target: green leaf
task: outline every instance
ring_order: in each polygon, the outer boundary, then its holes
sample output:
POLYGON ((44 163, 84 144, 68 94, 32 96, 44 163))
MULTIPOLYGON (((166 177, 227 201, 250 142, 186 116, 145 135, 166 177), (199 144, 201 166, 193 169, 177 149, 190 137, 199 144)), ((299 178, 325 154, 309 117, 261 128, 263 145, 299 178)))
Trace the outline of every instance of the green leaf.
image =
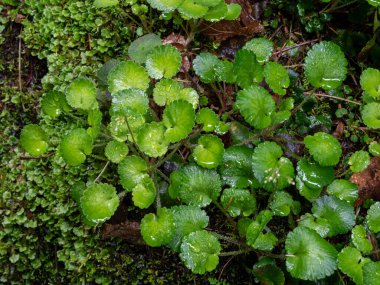
POLYGON ((41 108, 44 114, 47 115, 52 118, 57 118, 60 114, 71 111, 70 110, 70 108, 66 100, 65 94, 61 92, 57 91, 51 91, 43 95, 41 102, 41 108))
POLYGON ((163 123, 166 128, 164 136, 166 140, 172 143, 177 142, 187 137, 192 130, 194 123, 195 119, 195 115, 193 107, 189 102, 182 100, 177 100, 167 105, 164 111, 163 116, 163 123))
POLYGON ((139 131, 137 135, 136 142, 140 150, 151 157, 159 157, 163 155, 167 152, 169 143, 165 138, 165 128, 163 124, 164 123, 153 122, 147 123, 142 126, 139 131))
POLYGON ((128 49, 128 54, 130 58, 134 61, 139 64, 145 64, 149 54, 157 47, 161 46, 162 44, 161 39, 158 35, 151 33, 138 38, 131 43, 128 49))
POLYGON ((138 64, 132 61, 124 61, 114 67, 110 72, 108 76, 108 80, 109 90, 112 94, 125 89, 133 88, 140 89, 145 91, 148 87, 150 80, 148 75, 144 68, 138 64))
POLYGON ((206 14, 209 9, 208 7, 198 4, 195 3, 194 0, 184 0, 180 6, 179 5, 178 10, 182 15, 185 19, 197 19, 201 18, 206 14))
POLYGON ((219 0, 194 0, 194 3, 197 4, 202 5, 208 7, 213 7, 217 6, 221 3, 225 1, 219 0))
POLYGON ((380 143, 375 141, 374 141, 370 143, 369 148, 370 149, 368 149, 370 153, 374 156, 380 156, 380 143))
POLYGON ((371 5, 376 7, 380 6, 380 1, 378 0, 367 0, 367 2, 371 5))
POLYGON ((108 127, 110 131, 113 138, 118 141, 123 142, 127 140, 134 142, 131 135, 131 131, 135 139, 138 132, 139 128, 143 126, 145 122, 144 116, 130 109, 126 109, 122 111, 114 112, 111 117, 111 121, 108 127))
POLYGON ((261 64, 262 64, 270 59, 268 58, 272 55, 273 49, 273 42, 265 38, 262 38, 258 37, 260 38, 255 38, 247 42, 243 48, 244 49, 252 51, 256 56, 257 61, 261 64))
POLYGON ((271 125, 271 115, 275 110, 275 102, 271 95, 263 87, 259 86, 250 86, 249 88, 239 91, 237 97, 236 101, 236 105, 238 109, 246 121, 252 126, 257 129, 262 129, 266 128, 271 125))
POLYGON ((148 166, 146 162, 141 158, 137 156, 134 155, 125 157, 119 164, 117 171, 120 179, 120 183, 125 190, 130 191, 139 184, 142 179, 147 176, 148 166))
POLYGON ((340 200, 334 196, 322 196, 313 202, 312 212, 316 219, 317 224, 321 221, 321 223, 329 228, 329 232, 327 233, 327 237, 331 237, 340 234, 346 234, 352 229, 355 224, 355 214, 353 206, 348 203, 348 202, 340 200))
POLYGON ((216 201, 221 190, 221 183, 219 175, 215 171, 206 169, 193 165, 189 165, 171 173, 170 178, 169 194, 172 199, 179 198, 183 202, 189 205, 194 205, 200 207, 204 207, 208 205, 213 201, 216 201))
POLYGON ((361 111, 363 121, 368 127, 373 128, 375 129, 380 128, 380 103, 374 102, 367 104, 363 107, 362 112, 361 111))
POLYGON ((86 218, 90 221, 94 223, 99 223, 109 219, 115 212, 119 205, 119 198, 114 187, 108 184, 93 184, 84 191, 82 196, 80 199, 80 205, 82 212, 86 218))
POLYGON ((48 146, 48 136, 40 126, 33 124, 29 124, 31 125, 27 125, 22 129, 20 137, 20 143, 26 152, 33 156, 39 156, 43 154, 47 151, 48 146))
POLYGON ((157 79, 161 79, 162 77, 166 78, 170 78, 176 75, 179 71, 181 66, 182 60, 181 54, 176 48, 171 45, 164 45, 155 48, 148 56, 146 62, 146 68, 150 77, 157 79))
POLYGON ((94 6, 97 8, 103 8, 115 6, 119 4, 119 0, 94 0, 94 6))
POLYGON ((263 75, 264 73, 265 80, 273 91, 274 92, 281 96, 286 94, 286 90, 289 86, 290 82, 289 76, 287 70, 280 64, 273 62, 269 62, 265 64, 263 75))
POLYGON ((233 64, 233 63, 227 60, 219 60, 217 64, 214 68, 215 76, 215 80, 218 81, 223 81, 227 83, 234 83, 236 79, 236 77, 234 73, 233 64))
POLYGON ((266 233, 262 233, 258 236, 253 245, 250 245, 254 248, 259 250, 268 251, 272 251, 273 249, 276 245, 278 241, 278 240, 274 234, 270 232, 266 233))
POLYGON ((358 250, 359 250, 363 253, 367 254, 371 253, 372 249, 372 245, 370 241, 367 237, 367 233, 365 228, 361 225, 356 225, 352 230, 352 232, 351 236, 352 242, 358 250))
POLYGON ((352 247, 346 247, 338 254, 338 265, 340 270, 344 273, 348 275, 357 285, 363 284, 363 272, 362 268, 366 263, 371 262, 369 258, 364 258, 358 250, 352 247))
POLYGON ((252 185, 255 179, 253 174, 252 165, 252 159, 253 149, 243 146, 233 146, 226 149, 224 153, 223 160, 221 167, 221 175, 223 183, 227 184, 231 187, 242 188, 246 188, 252 185))
POLYGON ((209 217, 207 215, 205 211, 196 206, 188 206, 182 205, 180 206, 176 206, 171 208, 172 212, 173 212, 175 228, 173 237, 169 244, 170 248, 176 251, 178 251, 183 238, 193 232, 201 230, 207 227, 209 221, 209 217))
POLYGON ((285 247, 287 255, 286 260, 286 265, 287 269, 294 278, 298 278, 304 280, 310 280, 312 281, 324 278, 333 274, 337 267, 337 263, 336 261, 338 252, 332 245, 322 238, 313 230, 303 227, 298 227, 288 234, 285 243, 285 247))
POLYGON ((175 100, 179 99, 178 96, 183 87, 180 83, 172 79, 161 79, 155 86, 153 92, 153 98, 157 105, 161 106, 165 106, 165 105, 169 99, 169 98, 174 101, 175 100))
POLYGON ((272 191, 277 190, 281 190, 287 187, 293 183, 294 174, 294 170, 292 162, 288 158, 282 157, 283 152, 280 146, 273 142, 267 142, 261 143, 255 148, 252 160, 253 171, 255 176, 263 187, 267 190, 272 191))
POLYGON ((234 20, 238 18, 240 16, 241 12, 242 9, 240 5, 236 3, 231 3, 227 5, 227 12, 224 18, 226 20, 234 20))
POLYGON ((219 262, 219 254, 221 250, 221 246, 217 238, 210 233, 206 231, 202 230, 191 233, 184 237, 181 245, 181 249, 180 258, 184 263, 193 273, 200 274, 214 270, 217 266, 219 262))
POLYGON ((78 78, 71 83, 68 88, 66 92, 66 98, 67 102, 71 107, 79 109, 88 110, 93 109, 97 106, 97 102, 96 98, 97 92, 96 87, 93 81, 87 78, 78 78))
POLYGON ((84 182, 83 181, 79 181, 74 183, 71 189, 71 193, 70 191, 71 196, 75 202, 79 205, 80 203, 80 199, 83 194, 83 193, 86 188, 86 186, 84 182))
POLYGON ((169 12, 173 11, 181 5, 184 0, 147 0, 147 1, 152 7, 165 12, 169 12))
POLYGON ((202 82, 206 83, 210 83, 216 81, 216 76, 215 69, 219 62, 220 61, 217 56, 207 53, 201 52, 193 61, 193 67, 195 72, 200 78, 202 82))
POLYGON ((111 59, 108 61, 101 67, 100 68, 97 73, 97 77, 99 84, 106 87, 108 84, 108 75, 111 70, 122 61, 115 59, 111 59))
POLYGON ((375 99, 380 99, 380 71, 376 69, 372 68, 366 68, 362 73, 360 79, 360 84, 363 90, 369 95, 375 99))
POLYGON ((240 87, 245 88, 249 88, 252 84, 261 82, 263 78, 263 68, 256 59, 256 56, 254 52, 246 49, 240 49, 236 54, 234 65, 234 71, 236 78, 236 82, 240 87))
POLYGON ((332 42, 327 41, 323 41, 311 47, 313 48, 308 51, 305 61, 304 67, 307 80, 316 88, 322 88, 326 90, 330 90, 338 88, 346 78, 347 70, 347 61, 339 46, 332 42))
POLYGON ((168 98, 168 103, 177 100, 182 100, 180 99, 187 101, 192 104, 194 109, 195 109, 198 107, 199 101, 199 96, 197 92, 192 88, 185 88, 181 90, 176 97, 177 98, 171 97, 168 98))
POLYGON ((87 133, 85 129, 80 128, 73 130, 63 138, 60 144, 60 153, 66 162, 67 163, 72 166, 76 166, 82 164, 86 159, 86 155, 90 155, 93 147, 92 143, 93 141, 91 136, 87 133))
POLYGON ((153 180, 147 175, 146 175, 142 177, 142 178, 139 182, 132 190, 132 199, 134 203, 134 205, 140 208, 141 209, 145 209, 152 205, 155 200, 156 196, 156 191, 157 193, 153 180))
POLYGON ((322 238, 326 237, 329 231, 329 228, 328 221, 324 220, 320 220, 317 222, 315 217, 311 214, 309 213, 305 213, 307 214, 302 215, 299 220, 299 226, 306 227, 311 229, 318 233, 322 238))
POLYGON ((294 202, 292 196, 288 193, 284 191, 275 191, 272 195, 268 206, 272 211, 273 214, 279 216, 287 216, 290 214, 293 203, 294 202))
POLYGON ((193 153, 194 158, 198 165, 210 169, 215 168, 221 164, 223 158, 224 150, 224 145, 221 139, 215 135, 207 134, 208 135, 203 135, 199 138, 197 143, 198 145, 194 148, 193 153))
POLYGON ((219 122, 219 119, 217 115, 214 111, 209 108, 201 108, 196 115, 196 123, 199 124, 203 125, 202 131, 210 132, 214 131, 219 122))
POLYGON ((374 233, 376 233, 380 232, 380 202, 376 202, 376 203, 372 205, 369 209, 367 213, 367 217, 366 218, 369 229, 374 233))
POLYGON ((342 153, 342 150, 340 144, 336 138, 329 134, 322 132, 317 132, 313 136, 309 135, 304 138, 304 142, 306 147, 309 151, 315 160, 322 166, 333 166, 339 163, 340 158, 342 153))
POLYGON ((115 141, 112 141, 108 142, 105 148, 105 155, 110 161, 114 163, 118 163, 124 159, 127 155, 129 151, 129 149, 127 145, 123 142, 115 141))
POLYGON ((271 258, 267 257, 262 257, 253 267, 253 268, 252 272, 256 279, 257 278, 260 283, 260 284, 277 285, 284 285, 285 283, 285 277, 283 272, 282 271, 271 258))
POLYGON ((343 200, 349 202, 352 206, 358 197, 358 189, 357 185, 347 180, 339 179, 338 180, 334 180, 327 188, 327 193, 328 193, 335 196, 341 200, 343 200))
POLYGON ((228 188, 223 191, 221 198, 221 203, 223 207, 232 217, 236 217, 240 215, 247 216, 251 215, 256 209, 256 200, 254 196, 247 190, 232 188, 228 188))
POLYGON ((141 221, 141 233, 144 240, 148 245, 153 247, 157 247, 168 244, 172 240, 174 233, 175 228, 173 212, 165 208, 161 208, 157 210, 157 215, 153 214, 154 213, 146 214, 141 221))
POLYGON ((370 163, 370 157, 368 152, 366 151, 361 150, 353 153, 350 157, 348 161, 349 166, 350 164, 350 169, 354 172, 361 172, 365 170, 368 166, 370 163))
POLYGON ((312 162, 309 162, 305 159, 303 159, 298 162, 297 167, 296 186, 299 191, 301 195, 310 200, 316 199, 320 194, 324 186, 330 184, 334 179, 334 169, 331 167, 324 167, 312 162))
POLYGON ((213 7, 210 7, 206 14, 203 17, 206 21, 215 22, 222 20, 226 16, 228 11, 228 7, 226 3, 223 1, 218 1, 221 2, 217 5, 213 7))
POLYGON ((266 226, 268 222, 272 219, 273 215, 269 210, 263 210, 257 215, 256 220, 255 220, 251 222, 246 231, 246 236, 247 244, 250 246, 254 247, 257 240, 263 233, 262 232, 266 226))
POLYGON ((147 96, 145 92, 141 90, 132 88, 130 89, 122 90, 112 94, 112 101, 111 112, 110 110, 111 115, 115 114, 118 112, 122 112, 128 110, 132 111, 133 113, 137 113, 142 115, 146 114, 149 108, 149 101, 147 96))
POLYGON ((94 141, 97 138, 101 131, 102 123, 102 112, 98 109, 88 110, 88 119, 87 117, 88 124, 91 126, 87 129, 87 133, 93 138, 94 141))
POLYGON ((374 285, 380 285, 380 262, 369 262, 363 265, 363 284, 374 285))

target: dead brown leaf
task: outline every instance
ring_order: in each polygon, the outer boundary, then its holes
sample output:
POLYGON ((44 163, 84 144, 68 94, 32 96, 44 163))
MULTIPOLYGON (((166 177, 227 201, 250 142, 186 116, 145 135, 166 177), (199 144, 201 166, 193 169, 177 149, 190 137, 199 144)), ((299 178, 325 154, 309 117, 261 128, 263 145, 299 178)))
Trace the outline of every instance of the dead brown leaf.
POLYGON ((208 22, 204 22, 201 27, 202 29, 202 33, 210 38, 214 41, 221 42, 229 38, 236 36, 240 36, 251 37, 255 34, 261 33, 264 31, 264 27, 262 26, 261 22, 253 17, 254 11, 253 12, 254 2, 247 0, 229 0, 228 3, 238 3, 242 8, 241 14, 237 20, 231 21, 224 20, 214 23, 208 22))
POLYGON ((172 33, 168 36, 162 41, 164 45, 169 44, 173 45, 174 46, 179 50, 181 51, 185 49, 186 47, 186 40, 183 35, 172 33))
POLYGON ((380 202, 380 157, 373 157, 370 164, 363 172, 353 174, 350 179, 350 181, 356 184, 359 189, 359 193, 358 198, 355 203, 355 207, 361 206, 365 200, 369 199, 373 199, 380 202))
POLYGON ((142 239, 140 232, 140 225, 138 222, 132 221, 126 221, 121 223, 115 224, 104 224, 102 234, 103 238, 106 239, 116 237, 122 238, 124 239, 128 242, 132 244, 139 245, 143 245, 145 244, 143 240, 142 239))

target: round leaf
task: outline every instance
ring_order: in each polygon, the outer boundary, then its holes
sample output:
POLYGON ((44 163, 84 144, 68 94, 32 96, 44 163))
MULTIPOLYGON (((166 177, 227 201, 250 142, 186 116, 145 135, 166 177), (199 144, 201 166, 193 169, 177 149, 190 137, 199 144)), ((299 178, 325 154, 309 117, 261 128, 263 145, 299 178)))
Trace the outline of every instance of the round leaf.
POLYGON ((202 82, 206 83, 210 83, 216 81, 215 67, 218 65, 219 61, 218 57, 209 53, 200 53, 193 61, 193 67, 195 72, 200 78, 202 82))
POLYGON ((267 61, 272 54, 273 50, 273 42, 265 38, 262 38, 258 37, 260 38, 255 38, 247 42, 243 48, 252 51, 256 56, 257 61, 262 64, 267 61))
POLYGON ((271 200, 268 206, 272 211, 274 215, 281 216, 287 216, 290 214, 292 205, 294 201, 293 200, 292 196, 288 193, 284 191, 275 191, 272 195, 271 200))
POLYGON ((236 105, 240 112, 244 118, 249 124, 255 128, 260 129, 266 128, 271 125, 271 115, 275 110, 275 102, 271 95, 264 88, 260 86, 250 86, 249 88, 239 91, 237 97, 236 101, 236 105))
POLYGON ((334 179, 334 169, 331 167, 323 167, 315 163, 303 159, 298 162, 297 167, 296 186, 299 191, 301 195, 310 200, 316 199, 320 194, 324 186, 330 184, 334 179))
POLYGON ((241 12, 242 9, 240 5, 236 3, 231 3, 227 5, 227 13, 224 18, 226 20, 235 20, 240 16, 241 12))
POLYGON ((153 98, 156 104, 160 106, 164 106, 167 102, 168 100, 173 101, 179 99, 178 95, 181 91, 183 87, 180 83, 172 79, 161 79, 155 86, 153 92, 153 98))
POLYGON ((90 155, 93 147, 92 143, 93 141, 91 136, 87 133, 85 129, 80 128, 72 131, 63 138, 60 144, 60 152, 65 161, 69 164, 73 166, 79 165, 85 161, 86 155, 90 155))
POLYGON ((265 142, 260 144, 255 148, 252 159, 253 163, 252 163, 254 175, 260 183, 265 189, 270 191, 277 190, 281 190, 287 187, 293 183, 294 174, 294 170, 292 162, 288 159, 284 157, 281 157, 283 153, 280 146, 273 142, 265 142))
POLYGON ((175 227, 174 220, 173 212, 165 208, 161 208, 157 210, 157 215, 151 213, 145 215, 141 222, 141 233, 144 240, 148 245, 153 247, 157 247, 168 244, 171 240, 174 234, 175 227))
POLYGON ((41 104, 41 108, 44 114, 54 118, 58 117, 61 113, 66 112, 68 112, 70 109, 69 105, 67 104, 65 94, 61 92, 57 91, 52 91, 47 93, 42 97, 41 104))
POLYGON ((316 219, 317 223, 321 222, 321 223, 329 228, 329 232, 327 234, 328 238, 334 236, 338 234, 346 234, 352 229, 355 224, 355 215, 354 208, 348 202, 340 200, 334 196, 322 196, 313 202, 312 212, 316 219))
POLYGON ((240 49, 236 54, 234 65, 234 71, 236 78, 236 82, 240 87, 244 88, 248 88, 254 83, 258 83, 262 81, 263 77, 263 68, 256 59, 256 56, 254 52, 246 49, 240 49))
POLYGON ((114 112, 111 117, 111 121, 108 127, 110 131, 113 138, 118 141, 123 142, 127 140, 134 142, 131 135, 131 131, 135 139, 138 132, 139 128, 143 126, 145 122, 145 119, 143 115, 130 109, 126 108, 125 110, 114 112))
POLYGON ((161 79, 162 77, 166 78, 170 78, 176 75, 179 71, 181 66, 182 60, 181 54, 176 48, 171 45, 164 45, 155 48, 148 56, 146 62, 146 68, 150 77, 157 79, 161 79))
POLYGON ((152 205, 155 200, 156 196, 156 189, 154 183, 151 178, 147 175, 144 175, 137 185, 132 189, 132 199, 134 203, 134 205, 140 208, 141 209, 145 209, 152 205))
POLYGON ((92 222, 97 223, 102 222, 109 219, 115 212, 119 205, 119 198, 114 187, 110 185, 106 184, 93 184, 84 191, 82 196, 80 200, 80 206, 85 217, 92 222))
POLYGON ((161 11, 168 12, 174 11, 177 8, 182 4, 183 0, 147 0, 147 1, 152 7, 157 9, 161 11))
POLYGON ((114 163, 118 163, 125 158, 129 151, 129 149, 127 145, 125 143, 116 141, 111 141, 109 142, 108 142, 105 148, 105 155, 110 161, 114 163))
POLYGON ((147 176, 148 166, 146 162, 142 158, 132 155, 134 156, 128 156, 119 163, 117 171, 120 179, 120 183, 125 190, 130 191, 138 184, 139 184, 142 179, 147 176))
POLYGON ((167 152, 169 142, 165 138, 165 129, 163 123, 152 122, 143 125, 139 130, 136 140, 136 142, 140 150, 151 157, 159 157, 163 155, 167 152))
POLYGON ((365 264, 364 264, 362 268, 363 268, 363 284, 367 285, 380 285, 380 262, 369 262, 365 264))
POLYGON ((380 156, 380 143, 373 141, 375 142, 371 142, 370 146, 369 144, 369 149, 368 149, 370 153, 374 156, 380 156))
POLYGON ((112 94, 125 89, 134 88, 139 89, 145 91, 148 87, 150 80, 148 75, 144 68, 138 64, 132 61, 124 61, 115 66, 110 72, 108 76, 108 80, 109 90, 112 94))
POLYGON ((340 179, 338 180, 334 180, 327 188, 327 193, 328 193, 335 196, 341 200, 347 201, 348 202, 349 202, 352 206, 358 197, 358 189, 357 185, 347 180, 340 179))
POLYGON ((367 233, 365 228, 361 225, 356 225, 352 230, 351 238, 353 243, 357 249, 366 254, 371 253, 372 249, 372 245, 370 241, 367 237, 367 233))
POLYGON ((264 73, 265 80, 273 91, 274 92, 279 95, 285 95, 287 90, 285 89, 289 87, 290 81, 289 76, 287 70, 280 64, 273 62, 267 62, 264 68, 264 73))
POLYGON ((130 89, 122 90, 112 94, 112 98, 111 115, 116 113, 120 111, 125 111, 126 109, 130 110, 135 113, 138 113, 142 115, 146 114, 149 108, 149 103, 148 98, 145 92, 137 89, 132 88, 130 89))
POLYGON ((362 117, 363 121, 368 127, 373 128, 375 129, 380 128, 380 103, 374 102, 367 104, 363 107, 361 114, 362 112, 362 117))
POLYGON ((322 88, 326 90, 330 90, 338 88, 346 78, 347 70, 347 61, 339 46, 332 42, 327 41, 323 41, 315 45, 312 48, 306 55, 304 67, 307 80, 316 88, 322 88))
POLYGON ((186 267, 190 269, 193 273, 200 274, 214 270, 217 266, 219 262, 219 258, 218 256, 221 250, 220 244, 217 238, 211 234, 207 232, 202 230, 191 233, 187 236, 184 237, 181 246, 181 251, 180 256, 181 260, 185 263, 186 267))
POLYGON ((368 68, 362 72, 360 79, 360 84, 363 90, 369 95, 375 99, 380 99, 380 71, 376 69, 372 68, 368 68))
POLYGON ((367 213, 367 217, 366 218, 369 229, 373 232, 376 233, 380 232, 380 202, 377 202, 371 206, 367 213))
POLYGON ((186 101, 182 100, 178 100, 169 104, 165 109, 163 115, 163 123, 166 128, 164 136, 166 140, 172 143, 177 142, 187 137, 190 132, 191 132, 194 125, 195 117, 194 110, 191 104, 186 101))
POLYGON ((364 283, 363 282, 363 273, 362 269, 363 265, 371 261, 367 258, 364 258, 358 250, 352 247, 346 247, 339 253, 338 258, 338 263, 339 269, 353 279, 354 283, 359 285, 364 283))
POLYGON ((306 147, 309 151, 315 160, 322 166, 333 166, 339 163, 340 158, 342 153, 341 147, 337 139, 331 135, 323 132, 317 132, 313 136, 309 135, 305 137, 304 142, 306 147))
POLYGON ((209 108, 201 108, 198 112, 196 116, 196 121, 198 124, 202 124, 203 126, 202 130, 207 132, 211 132, 215 130, 216 127, 219 122, 219 119, 216 113, 209 108))
POLYGON ((20 142, 25 151, 29 153, 29 154, 33 156, 37 156, 41 155, 45 153, 48 147, 48 136, 40 126, 33 124, 29 124, 31 125, 27 125, 22 129, 20 137, 20 142))
POLYGON ((247 190, 231 188, 228 188, 223 191, 221 198, 221 203, 223 207, 232 217, 236 217, 240 215, 247 216, 251 215, 256 209, 256 200, 254 196, 247 190))
POLYGON ((224 145, 221 139, 214 135, 202 135, 198 140, 198 144, 193 151, 194 158, 198 165, 210 169, 215 168, 222 162, 224 150, 224 145))
POLYGON ((138 38, 132 42, 128 49, 128 54, 131 59, 139 64, 145 64, 146 61, 149 54, 157 47, 161 46, 162 44, 161 39, 158 35, 151 33, 138 38))
POLYGON ((194 165, 190 165, 182 168, 171 173, 170 178, 169 195, 174 199, 178 197, 183 202, 190 205, 194 205, 200 207, 205 207, 217 199, 221 190, 221 183, 219 175, 214 171, 206 169, 194 165))
POLYGON ((178 252, 183 237, 193 232, 201 230, 207 227, 209 220, 209 218, 204 210, 202 210, 198 207, 194 206, 188 206, 183 205, 179 206, 175 206, 170 209, 173 212, 175 228, 174 235, 172 239, 169 244, 170 248, 178 252))
POLYGON ((336 261, 338 252, 332 245, 322 238, 313 230, 303 227, 298 227, 288 234, 285 243, 285 247, 287 255, 286 260, 286 265, 287 269, 293 277, 305 280, 310 280, 312 281, 324 278, 333 274, 337 267, 336 261))
POLYGON ((87 110, 94 109, 97 105, 96 97, 97 93, 96 87, 93 81, 87 78, 80 78, 73 81, 69 86, 66 92, 66 98, 67 102, 71 107, 79 109, 87 110))
POLYGON ((178 10, 182 15, 185 19, 198 19, 202 17, 206 14, 209 9, 208 7, 201 5, 195 3, 194 0, 184 0, 180 6, 179 5, 178 10))
POLYGON ((348 164, 350 165, 350 169, 354 172, 361 172, 365 170, 368 166, 370 163, 370 157, 368 152, 361 150, 353 153, 349 159, 348 164))

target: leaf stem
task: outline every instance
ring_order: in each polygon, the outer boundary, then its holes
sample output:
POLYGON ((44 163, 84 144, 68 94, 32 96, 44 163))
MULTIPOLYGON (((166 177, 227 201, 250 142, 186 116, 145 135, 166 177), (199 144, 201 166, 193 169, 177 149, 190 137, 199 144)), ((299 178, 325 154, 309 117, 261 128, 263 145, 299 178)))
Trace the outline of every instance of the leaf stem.
POLYGON ((309 95, 315 96, 318 97, 324 97, 332 99, 339 100, 354 104, 359 105, 359 106, 362 105, 360 102, 354 101, 348 99, 335 96, 327 94, 321 93, 308 92, 304 92, 304 94, 309 95))
POLYGON ((219 209, 226 217, 227 219, 231 224, 234 228, 235 230, 236 228, 236 223, 228 213, 222 206, 218 201, 215 201, 214 203, 219 209))
POLYGON ((234 256, 242 254, 245 254, 251 251, 247 250, 236 250, 238 251, 234 251, 224 252, 220 253, 219 256, 234 256))
POLYGON ((95 179, 93 182, 95 184, 100 178, 108 166, 110 161, 107 161, 105 165, 99 174, 95 179))
POLYGON ((214 231, 210 231, 210 233, 214 235, 216 237, 221 240, 227 241, 228 242, 239 246, 239 248, 242 244, 242 243, 235 239, 236 238, 226 236, 215 232, 214 231))

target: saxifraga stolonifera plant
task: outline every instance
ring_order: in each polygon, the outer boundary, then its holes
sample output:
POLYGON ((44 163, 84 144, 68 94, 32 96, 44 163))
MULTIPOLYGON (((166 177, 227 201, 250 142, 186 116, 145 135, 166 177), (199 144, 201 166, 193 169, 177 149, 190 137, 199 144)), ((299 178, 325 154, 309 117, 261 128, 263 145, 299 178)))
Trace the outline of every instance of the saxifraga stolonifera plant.
MULTIPOLYGON (((97 85, 90 78, 78 78, 72 82, 65 93, 50 92, 41 97, 42 127, 34 124, 25 126, 20 137, 21 145, 30 155, 38 157, 53 149, 71 168, 83 163, 89 155, 104 161, 105 165, 96 180, 73 184, 72 195, 79 206, 85 223, 92 226, 100 225, 114 214, 122 197, 130 198, 137 208, 152 210, 141 220, 141 233, 145 242, 152 247, 166 246, 178 253, 185 266, 199 275, 213 270, 218 266, 220 256, 257 253, 258 260, 252 271, 258 281, 285 284, 284 267, 293 278, 305 280, 317 280, 332 275, 338 268, 358 284, 377 284, 380 264, 373 259, 374 247, 369 238, 380 232, 380 202, 372 204, 363 219, 357 219, 354 204, 358 196, 358 187, 346 179, 336 179, 334 171, 342 163, 348 163, 352 172, 362 171, 368 165, 371 155, 380 156, 380 147, 376 141, 371 144, 368 150, 352 154, 348 162, 342 162, 342 149, 338 139, 325 132, 318 132, 307 136, 299 143, 305 146, 304 156, 300 157, 290 153, 283 138, 275 134, 308 99, 308 95, 295 108, 291 88, 291 78, 287 69, 279 63, 270 60, 274 43, 264 38, 254 38, 238 51, 233 62, 218 57, 210 53, 199 53, 192 62, 194 72, 204 85, 218 96, 220 104, 219 113, 208 107, 206 97, 198 90, 183 85, 179 72, 182 60, 181 53, 172 45, 163 45, 159 37, 153 34, 148 34, 132 43, 129 49, 129 61, 109 61, 98 73, 97 85), (49 141, 49 124, 66 116, 78 117, 78 127, 65 134, 59 144, 49 141), (211 207, 218 208, 227 218, 231 232, 221 234, 212 229, 207 212, 211 207), (117 164, 118 183, 122 186, 117 188, 109 183, 100 183, 101 177, 111 162, 117 164), (348 241, 338 247, 328 240, 338 235, 349 235, 348 241), (225 92, 225 85, 233 86, 235 94, 230 95, 225 92), (228 131, 232 137, 230 143, 220 139, 228 131), (301 203, 311 205, 301 209, 301 203)), ((327 91, 339 89, 347 75, 347 60, 338 45, 325 41, 312 46, 306 57, 304 67, 306 83, 312 88, 310 93, 321 89, 327 91)), ((371 128, 379 128, 379 70, 368 69, 363 72, 361 83, 367 103, 363 108, 363 121, 371 128)))

